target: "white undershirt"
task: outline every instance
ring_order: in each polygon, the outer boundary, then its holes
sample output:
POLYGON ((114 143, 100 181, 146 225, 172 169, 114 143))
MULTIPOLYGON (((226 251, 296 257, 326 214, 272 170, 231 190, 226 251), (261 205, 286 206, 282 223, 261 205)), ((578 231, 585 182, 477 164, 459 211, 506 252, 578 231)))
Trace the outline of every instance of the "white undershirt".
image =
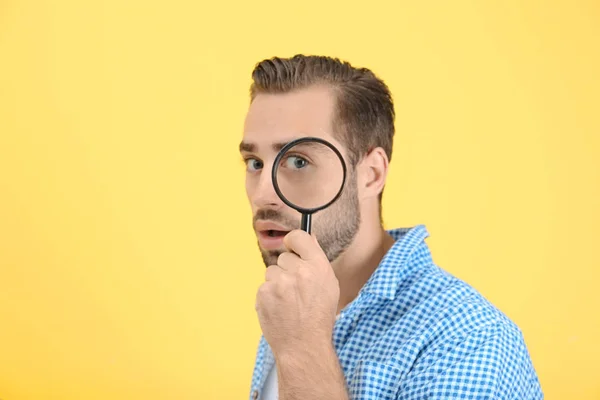
POLYGON ((262 393, 261 400, 278 400, 278 387, 277 374, 276 363, 274 363, 268 375, 265 383, 263 392, 262 393))

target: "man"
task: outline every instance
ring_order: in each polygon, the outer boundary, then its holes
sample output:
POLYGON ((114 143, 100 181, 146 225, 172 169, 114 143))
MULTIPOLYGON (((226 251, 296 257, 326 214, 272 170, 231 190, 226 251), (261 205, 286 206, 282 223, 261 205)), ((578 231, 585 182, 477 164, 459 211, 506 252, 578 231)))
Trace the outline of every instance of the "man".
POLYGON ((520 331, 510 320, 473 289, 435 265, 424 240, 429 235, 423 226, 386 231, 381 225, 381 198, 392 153, 395 114, 391 95, 386 85, 371 72, 331 58, 299 55, 288 59, 277 58, 261 61, 254 70, 250 105, 246 118, 240 151, 246 163, 246 189, 254 217, 253 222, 262 256, 267 267, 264 282, 257 291, 256 308, 263 334, 259 344, 250 393, 250 399, 314 400, 329 399, 542 399, 543 394, 520 331), (274 190, 270 172, 279 149, 289 141, 304 136, 320 137, 334 144, 342 153, 349 167, 347 183, 340 198, 328 208, 314 214, 312 235, 300 230, 300 214, 283 203, 274 190))

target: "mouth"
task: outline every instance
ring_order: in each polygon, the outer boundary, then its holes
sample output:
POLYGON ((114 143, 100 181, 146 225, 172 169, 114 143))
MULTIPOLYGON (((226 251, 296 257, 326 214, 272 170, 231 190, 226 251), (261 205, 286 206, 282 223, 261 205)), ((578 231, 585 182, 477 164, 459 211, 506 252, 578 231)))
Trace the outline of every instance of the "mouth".
POLYGON ((261 235, 266 236, 272 238, 276 238, 280 237, 282 238, 290 231, 274 230, 270 229, 272 230, 264 230, 260 232, 261 235))
POLYGON ((279 250, 284 247, 283 240, 285 236, 290 232, 288 231, 279 230, 271 229, 266 229, 258 232, 258 239, 260 247, 264 250, 279 250))
POLYGON ((260 247, 264 250, 281 250, 284 246, 283 241, 284 237, 292 230, 288 226, 267 220, 257 220, 254 225, 260 247))

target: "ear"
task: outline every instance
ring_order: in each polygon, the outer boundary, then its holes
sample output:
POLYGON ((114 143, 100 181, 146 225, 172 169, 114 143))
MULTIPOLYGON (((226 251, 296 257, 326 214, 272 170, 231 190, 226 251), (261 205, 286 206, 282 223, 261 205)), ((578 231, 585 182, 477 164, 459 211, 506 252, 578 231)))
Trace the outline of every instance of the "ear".
POLYGON ((371 150, 360 162, 360 188, 362 193, 362 197, 366 198, 371 197, 377 197, 382 191, 386 181, 389 165, 389 160, 385 152, 380 146, 371 150))

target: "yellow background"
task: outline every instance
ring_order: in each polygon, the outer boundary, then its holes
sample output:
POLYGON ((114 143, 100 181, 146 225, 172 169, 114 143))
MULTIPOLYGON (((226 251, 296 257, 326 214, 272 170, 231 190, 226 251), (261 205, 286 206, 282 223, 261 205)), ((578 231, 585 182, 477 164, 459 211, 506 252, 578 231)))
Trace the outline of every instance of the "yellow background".
POLYGON ((436 262, 473 285, 521 326, 548 399, 600 399, 600 255, 600 77, 600 7, 596 1, 304 1, 300 2, 264 1, 31 1, 1 0, 0 5, 0 399, 246 399, 259 331, 253 299, 264 269, 257 250, 243 186, 243 169, 238 154, 252 66, 262 58, 307 53, 335 55, 372 69, 387 81, 396 99, 398 135, 384 202, 386 228, 426 223, 436 262))

